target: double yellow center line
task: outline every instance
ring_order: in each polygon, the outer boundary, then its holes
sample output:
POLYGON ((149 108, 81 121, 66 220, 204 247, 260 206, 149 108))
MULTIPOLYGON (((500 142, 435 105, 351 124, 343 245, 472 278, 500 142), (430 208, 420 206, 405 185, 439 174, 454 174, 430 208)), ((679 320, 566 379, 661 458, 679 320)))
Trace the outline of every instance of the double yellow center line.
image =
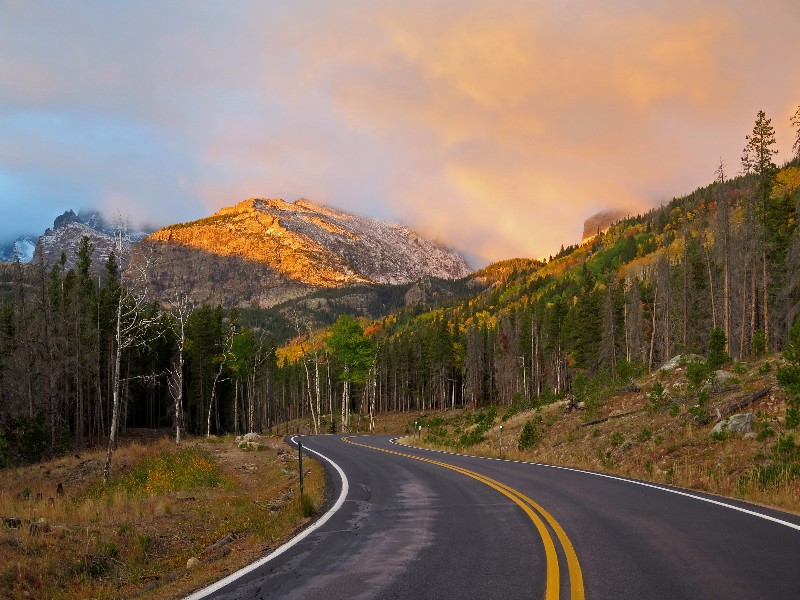
POLYGON ((584 600, 585 596, 581 569, 577 556, 569 539, 560 525, 543 507, 524 494, 513 488, 482 474, 447 463, 431 459, 358 443, 347 437, 341 437, 342 441, 355 445, 432 464, 455 471, 479 481, 503 494, 519 506, 533 522, 544 544, 546 563, 546 575, 545 600, 560 600, 560 590, 559 562, 554 541, 542 517, 550 526, 555 533, 566 557, 569 578, 570 600, 584 600))

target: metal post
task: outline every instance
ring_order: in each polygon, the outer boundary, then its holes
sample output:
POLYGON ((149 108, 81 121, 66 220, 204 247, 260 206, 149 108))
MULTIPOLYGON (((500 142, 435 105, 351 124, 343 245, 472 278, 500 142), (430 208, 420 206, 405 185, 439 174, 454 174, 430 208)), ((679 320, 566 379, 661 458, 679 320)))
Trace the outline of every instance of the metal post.
POLYGON ((303 467, 302 463, 303 449, 302 442, 298 440, 298 446, 299 468, 299 478, 300 494, 301 500, 303 495, 303 467))
POLYGON ((499 425, 499 438, 500 454, 500 458, 502 458, 503 454, 502 435, 503 425, 499 425))

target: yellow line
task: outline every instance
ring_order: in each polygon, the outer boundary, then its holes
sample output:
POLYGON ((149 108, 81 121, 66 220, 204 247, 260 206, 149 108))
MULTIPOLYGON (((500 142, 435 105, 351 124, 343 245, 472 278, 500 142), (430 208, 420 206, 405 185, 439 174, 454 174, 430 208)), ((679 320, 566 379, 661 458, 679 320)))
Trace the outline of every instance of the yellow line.
POLYGON ((453 470, 477 480, 505 495, 523 509, 535 525, 543 541, 546 559, 546 585, 545 600, 557 600, 559 596, 559 565, 554 543, 549 532, 539 516, 531 508, 539 512, 555 531, 567 559, 570 584, 570 600, 584 600, 585 595, 580 565, 572 544, 564 531, 558 523, 544 508, 527 496, 517 490, 484 475, 448 463, 358 443, 342 436, 342 441, 362 447, 425 462, 453 470))

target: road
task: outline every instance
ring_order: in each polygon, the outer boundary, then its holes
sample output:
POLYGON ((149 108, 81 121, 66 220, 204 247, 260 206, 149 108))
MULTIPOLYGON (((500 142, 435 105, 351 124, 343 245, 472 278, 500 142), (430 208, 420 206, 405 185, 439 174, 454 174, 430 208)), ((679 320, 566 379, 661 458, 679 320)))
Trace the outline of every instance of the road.
POLYGON ((317 457, 332 473, 334 506, 303 537, 232 581, 195 594, 191 599, 277 598, 317 599, 393 598, 614 599, 800 599, 800 517, 718 497, 556 467, 445 454, 398 445, 388 436, 308 436, 299 438, 306 449, 320 453, 333 462, 317 457))

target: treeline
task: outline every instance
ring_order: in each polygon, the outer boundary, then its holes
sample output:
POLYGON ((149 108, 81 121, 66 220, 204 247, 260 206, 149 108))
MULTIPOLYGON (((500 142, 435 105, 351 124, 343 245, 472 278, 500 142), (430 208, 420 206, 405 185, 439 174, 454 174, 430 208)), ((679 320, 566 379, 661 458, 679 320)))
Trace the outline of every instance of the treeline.
POLYGON ((164 307, 152 302, 134 273, 121 277, 113 252, 108 259, 103 277, 92 276, 92 247, 85 237, 78 251, 76 268, 65 270, 66 256, 49 270, 40 262, 31 266, 15 263, 10 281, 11 297, 0 302, 0 466, 33 461, 65 452, 111 442, 112 451, 117 431, 129 428, 172 428, 178 440, 182 432, 198 435, 266 430, 288 415, 286 407, 275 404, 273 392, 276 371, 274 342, 256 329, 242 324, 236 311, 204 306, 192 307, 176 289, 174 306, 164 307))

